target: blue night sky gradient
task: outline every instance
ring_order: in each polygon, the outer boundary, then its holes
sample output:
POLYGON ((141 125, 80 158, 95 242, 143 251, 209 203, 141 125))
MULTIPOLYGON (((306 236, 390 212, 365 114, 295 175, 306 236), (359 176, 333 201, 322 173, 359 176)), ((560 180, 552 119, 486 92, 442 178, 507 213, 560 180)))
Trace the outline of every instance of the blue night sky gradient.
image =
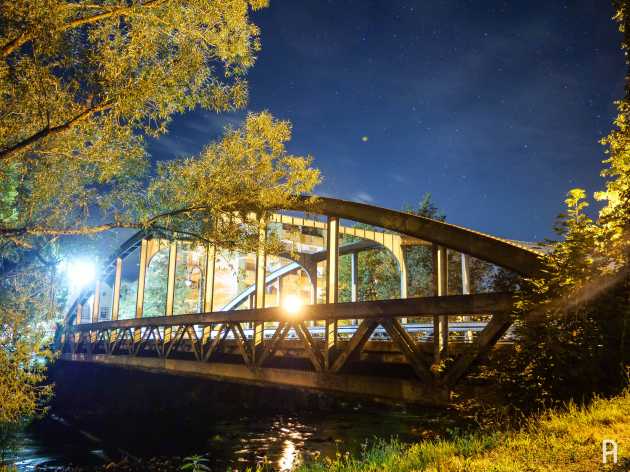
MULTIPOLYGON (((254 21, 261 27, 263 48, 250 75, 250 111, 268 110, 277 117, 293 122, 292 154, 312 154, 325 179, 316 193, 398 209, 417 202, 425 192, 431 192, 435 203, 446 213, 448 221, 499 236, 532 241, 551 236, 555 215, 563 209, 564 194, 572 187, 585 187, 590 194, 603 186, 599 173, 604 155, 598 140, 609 132, 615 113, 613 101, 623 95, 624 60, 609 0, 551 1, 547 0, 473 1, 454 0, 337 2, 272 0, 271 7, 254 14, 254 21)), ((169 134, 149 144, 154 160, 197 153, 211 140, 217 138, 226 124, 240 125, 245 112, 219 115, 201 110, 176 118, 169 134)))

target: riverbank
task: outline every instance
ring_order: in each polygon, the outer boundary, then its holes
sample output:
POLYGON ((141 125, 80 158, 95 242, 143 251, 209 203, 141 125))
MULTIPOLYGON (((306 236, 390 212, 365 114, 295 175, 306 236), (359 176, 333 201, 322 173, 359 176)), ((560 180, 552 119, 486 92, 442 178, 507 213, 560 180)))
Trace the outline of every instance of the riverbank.
POLYGON ((531 420, 519 431, 476 433, 442 440, 424 441, 411 445, 405 445, 396 441, 382 442, 366 447, 362 454, 355 456, 339 452, 336 459, 307 464, 298 468, 298 472, 373 472, 377 471, 394 472, 414 471, 465 472, 487 472, 548 471, 579 472, 599 470, 614 471, 630 471, 630 391, 622 395, 611 399, 598 399, 586 408, 571 406, 562 412, 549 412, 531 420), (618 463, 613 466, 611 456, 607 465, 602 466, 602 443, 604 439, 615 440, 618 445, 618 463))

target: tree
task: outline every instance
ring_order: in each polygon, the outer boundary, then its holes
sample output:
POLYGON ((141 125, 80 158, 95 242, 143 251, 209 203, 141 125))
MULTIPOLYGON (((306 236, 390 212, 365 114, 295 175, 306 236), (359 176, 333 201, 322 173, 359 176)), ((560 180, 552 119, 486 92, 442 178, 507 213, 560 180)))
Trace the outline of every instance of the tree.
MULTIPOLYGON (((405 248, 405 257, 407 262, 408 278, 408 295, 411 297, 430 296, 434 295, 433 282, 433 257, 431 248, 423 245, 409 246, 405 248)), ((430 193, 425 193, 415 209, 410 204, 403 210, 414 215, 433 219, 439 221, 445 221, 446 217, 432 201, 432 197, 430 193)))
POLYGON ((54 272, 36 272, 13 271, 4 273, 0 282, 0 459, 11 440, 12 434, 24 419, 45 412, 45 401, 52 395, 52 386, 41 383, 45 380, 46 360, 52 359, 52 354, 46 345, 45 326, 40 322, 52 315, 63 300, 63 294, 55 293, 54 272))
POLYGON ((218 112, 243 107, 247 100, 247 85, 243 78, 260 47, 258 28, 249 21, 249 11, 266 6, 265 0, 230 0, 221 2, 152 0, 99 0, 95 2, 2 0, 0 4, 0 130, 0 181, 13 180, 17 185, 0 187, 0 204, 10 201, 11 222, 0 218, 0 243, 36 248, 35 237, 91 233, 130 224, 119 214, 130 210, 136 223, 146 217, 139 202, 128 203, 145 197, 138 180, 148 168, 144 137, 164 134, 174 114, 202 107, 218 112), (119 204, 114 220, 104 224, 90 225, 105 209, 110 210, 114 201, 119 204))
MULTIPOLYGON (((601 174, 606 180, 604 190, 594 194, 595 199, 606 202, 594 221, 585 214, 588 204, 585 190, 573 189, 566 196, 567 213, 560 215, 555 229, 561 239, 551 245, 549 253, 545 256, 546 268, 544 276, 525 281, 515 313, 517 334, 514 353, 503 366, 505 370, 498 376, 511 398, 522 406, 535 407, 570 400, 588 400, 595 394, 613 394, 628 385, 630 358, 627 339, 630 322, 630 76, 627 75, 625 98, 617 102, 618 114, 612 132, 601 141, 609 155, 601 174)), ((613 1, 620 31, 624 33, 622 49, 627 53, 630 44, 628 22, 629 0, 613 1)))
POLYGON ((36 359, 47 353, 38 329, 60 312, 59 297, 51 297, 60 249, 70 237, 95 235, 116 228, 142 229, 167 237, 175 236, 222 246, 253 248, 257 241, 259 220, 271 209, 290 205, 319 182, 319 172, 311 167, 312 158, 290 155, 285 146, 291 135, 291 123, 276 120, 268 113, 248 114, 241 128, 227 130, 222 140, 209 145, 199 156, 182 158, 153 166, 145 149, 145 138, 164 135, 173 116, 199 107, 218 112, 241 108, 248 102, 245 75, 254 63, 260 46, 258 29, 249 19, 250 12, 268 5, 266 0, 226 0, 212 3, 205 0, 96 0, 91 2, 64 0, 0 0, 0 159, 0 383, 0 420, 12 423, 34 411, 49 391, 35 387, 43 374, 36 359), (17 388, 28 398, 17 411, 3 395, 17 388), (33 274, 50 274, 38 284, 32 283, 33 274))

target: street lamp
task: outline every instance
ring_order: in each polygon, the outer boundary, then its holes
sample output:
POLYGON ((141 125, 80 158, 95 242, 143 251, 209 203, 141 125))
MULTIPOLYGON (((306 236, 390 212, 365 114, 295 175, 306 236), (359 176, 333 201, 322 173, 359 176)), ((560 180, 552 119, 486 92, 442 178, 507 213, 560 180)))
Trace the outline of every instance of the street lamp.
POLYGON ((65 270, 66 276, 71 287, 79 289, 94 281, 96 276, 96 269, 95 264, 87 260, 78 259, 78 260, 69 261, 65 266, 65 270))

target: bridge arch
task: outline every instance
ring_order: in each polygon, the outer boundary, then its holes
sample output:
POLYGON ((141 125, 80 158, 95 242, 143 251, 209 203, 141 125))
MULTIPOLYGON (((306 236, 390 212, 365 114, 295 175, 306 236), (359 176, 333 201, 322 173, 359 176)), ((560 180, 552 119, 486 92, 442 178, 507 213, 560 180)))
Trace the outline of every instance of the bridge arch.
MULTIPOLYGON (((285 262, 269 265, 265 251, 244 255, 245 278, 226 281, 241 288, 225 302, 218 302, 217 285, 219 248, 201 245, 187 247, 185 241, 165 241, 142 231, 126 241, 108 263, 95 285, 83 291, 67 314, 61 343, 67 359, 136 364, 158 370, 177 364, 182 370, 200 368, 210 376, 294 385, 317 389, 332 385, 340 392, 379 391, 377 396, 420 401, 428 391, 444 400, 444 390, 454 385, 480 356, 494 345, 510 326, 511 294, 499 293, 472 294, 464 288, 464 262, 468 255, 525 276, 537 275, 542 269, 541 253, 530 246, 431 219, 359 203, 321 197, 297 201, 291 208, 273 214, 267 223, 298 229, 299 239, 287 241, 292 250, 279 254, 285 262), (356 292, 348 304, 339 298, 339 276, 342 257, 381 248, 397 262, 400 279, 400 299, 359 301, 356 292), (361 379, 342 375, 347 366, 359 360, 374 336, 392 343, 397 362, 408 363, 417 379, 361 379), (265 302, 267 286, 298 270, 305 272, 311 286, 312 303, 303 307, 297 320, 280 307, 265 302), (416 245, 431 252, 432 294, 407 299, 407 272, 410 268, 405 250, 416 245), (297 341, 312 366, 305 371, 265 370, 264 366, 285 341, 292 353, 297 341), (444 374, 434 375, 428 365, 450 356, 451 334, 472 332, 467 342, 473 342, 475 348, 458 355, 444 374), (240 352, 245 370, 232 363, 198 367, 167 358, 179 350, 178 358, 193 355, 198 362, 206 363, 220 352, 228 357, 240 352), (462 279, 460 295, 450 295, 448 283, 449 250, 462 253, 462 279), (149 347, 157 359, 128 360, 149 347), (407 319, 421 315, 432 319, 432 323, 407 319), (432 342, 432 361, 427 350, 418 344, 432 342), (357 320, 356 325, 337 327, 344 320, 357 320), (149 298, 152 290, 160 296, 159 304, 149 298), (175 304, 176 297, 184 297, 185 303, 175 304), (229 311, 217 311, 221 306, 229 311)), ((267 238, 266 229, 258 237, 267 238)))

